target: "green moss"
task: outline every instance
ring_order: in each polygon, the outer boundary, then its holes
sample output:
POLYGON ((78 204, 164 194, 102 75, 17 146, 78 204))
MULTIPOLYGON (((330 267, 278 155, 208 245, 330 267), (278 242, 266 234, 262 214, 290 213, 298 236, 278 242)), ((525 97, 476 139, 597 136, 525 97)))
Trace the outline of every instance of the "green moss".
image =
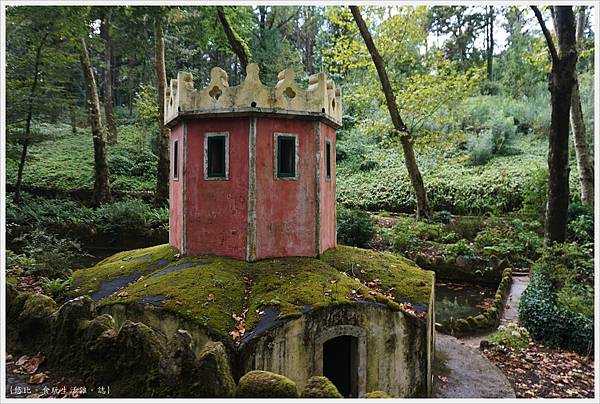
POLYGON ((231 341, 229 334, 236 326, 232 315, 239 315, 247 308, 245 323, 247 332, 253 329, 260 319, 259 312, 267 306, 271 306, 280 313, 278 318, 291 318, 300 316, 307 308, 314 309, 347 304, 354 304, 356 300, 384 303, 393 310, 402 310, 398 304, 380 293, 393 289, 396 296, 418 303, 429 303, 434 273, 421 270, 409 261, 391 254, 385 254, 354 248, 342 247, 324 254, 322 259, 296 257, 264 260, 253 263, 217 256, 199 256, 176 259, 176 250, 166 245, 155 247, 119 253, 88 269, 76 271, 74 275, 74 284, 80 293, 93 293, 106 281, 136 272, 144 276, 96 303, 101 307, 118 303, 134 304, 149 296, 164 296, 161 306, 166 310, 205 326, 218 334, 225 341, 231 341), (165 274, 157 274, 166 267, 171 268, 182 264, 190 265, 165 274), (375 290, 371 290, 363 284, 377 279, 375 290), (156 262, 162 259, 170 262, 157 267, 156 262), (138 259, 147 255, 151 256, 146 259, 138 259), (249 299, 244 299, 248 291, 249 299), (354 267, 355 276, 351 276, 354 267))
POLYGON ((240 398, 298 398, 298 393, 297 388, 295 383, 287 377, 267 371, 256 370, 247 373, 240 378, 237 388, 236 396, 240 398))
POLYGON ((96 291, 104 281, 136 272, 147 272, 147 268, 152 268, 152 265, 162 260, 170 262, 176 260, 177 250, 166 244, 151 247, 121 252, 105 259, 91 268, 78 270, 73 273, 72 291, 73 289, 85 294, 90 294, 96 291), (145 256, 149 257, 146 259, 139 259, 145 256))
POLYGON ((6 279, 6 283, 13 286, 16 286, 17 282, 17 277, 15 276, 7 276, 6 279))
POLYGON ((55 301, 51 298, 45 295, 28 294, 27 298, 23 306, 23 310, 20 315, 21 318, 26 319, 43 319, 48 317, 56 311, 57 307, 55 301))
POLYGON ((337 248, 328 250, 321 256, 321 260, 352 277, 356 277, 363 282, 373 281, 378 279, 381 283, 380 289, 385 292, 393 288, 393 293, 399 301, 405 299, 418 304, 428 304, 434 280, 434 272, 422 270, 411 261, 394 254, 377 252, 369 250, 339 245, 337 248))
POLYGON ((343 398, 336 387, 327 377, 321 376, 314 376, 309 378, 301 396, 304 398, 343 398))
POLYGON ((350 277, 336 270, 329 265, 322 261, 310 258, 287 258, 261 261, 250 266, 250 274, 253 279, 251 301, 246 322, 247 326, 250 330, 259 319, 256 311, 266 306, 274 306, 280 313, 281 318, 297 317, 301 315, 304 308, 308 306, 313 309, 344 304, 350 304, 354 302, 353 297, 360 296, 361 300, 375 301, 374 297, 369 294, 369 289, 350 277))
POLYGON ((374 391, 370 392, 365 395, 365 398, 391 398, 386 392, 377 390, 379 391, 374 391))
POLYGON ((194 257, 196 258, 180 260, 177 264, 185 262, 197 262, 195 265, 163 275, 154 277, 150 276, 133 283, 125 289, 127 297, 110 296, 100 302, 100 306, 118 303, 135 303, 147 296, 163 295, 167 298, 162 303, 163 308, 212 329, 228 340, 228 333, 233 329, 235 324, 232 315, 241 313, 245 286, 242 273, 247 266, 245 262, 225 258, 213 257, 194 257))

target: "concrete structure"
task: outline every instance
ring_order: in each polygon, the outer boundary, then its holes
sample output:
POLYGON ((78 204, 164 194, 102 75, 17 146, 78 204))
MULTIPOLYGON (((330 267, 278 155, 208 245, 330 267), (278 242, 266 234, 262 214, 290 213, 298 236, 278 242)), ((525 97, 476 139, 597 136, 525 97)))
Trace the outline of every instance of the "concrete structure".
POLYGON ((237 86, 229 87, 226 72, 217 67, 212 69, 210 83, 204 89, 194 90, 192 74, 180 72, 176 80, 172 80, 166 97, 165 122, 171 129, 170 141, 171 165, 170 198, 170 244, 186 255, 205 253, 227 256, 251 261, 271 257, 300 256, 315 256, 336 245, 335 215, 335 129, 340 126, 342 113, 340 89, 322 73, 310 76, 308 89, 304 90, 296 85, 292 68, 279 73, 275 88, 265 87, 260 81, 257 64, 249 64, 244 82, 237 86))

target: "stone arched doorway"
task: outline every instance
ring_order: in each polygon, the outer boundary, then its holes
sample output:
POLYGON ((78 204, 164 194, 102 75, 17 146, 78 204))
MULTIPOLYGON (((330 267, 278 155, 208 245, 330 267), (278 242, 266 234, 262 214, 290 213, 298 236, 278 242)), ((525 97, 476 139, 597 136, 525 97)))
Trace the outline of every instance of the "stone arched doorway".
POLYGON ((366 361, 367 357, 366 340, 366 331, 360 327, 345 325, 329 327, 319 335, 315 342, 316 361, 315 366, 317 373, 328 377, 336 386, 343 396, 356 398, 362 396, 366 393, 366 361))

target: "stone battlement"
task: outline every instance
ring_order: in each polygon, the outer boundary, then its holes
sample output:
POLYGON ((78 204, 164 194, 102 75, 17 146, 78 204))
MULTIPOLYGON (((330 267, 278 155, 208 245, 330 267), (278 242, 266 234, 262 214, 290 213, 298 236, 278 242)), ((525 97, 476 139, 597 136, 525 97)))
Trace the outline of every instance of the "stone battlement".
POLYGON ((229 87, 227 72, 217 66, 211 70, 211 79, 209 85, 202 89, 194 89, 192 73, 179 72, 176 79, 172 79, 166 95, 165 116, 166 125, 183 113, 202 114, 236 112, 241 111, 245 112, 294 113, 323 114, 326 118, 341 126, 342 116, 341 91, 332 80, 328 80, 323 72, 309 76, 309 87, 305 90, 300 88, 294 81, 295 77, 293 69, 289 68, 282 71, 278 74, 278 81, 274 88, 265 86, 260 80, 258 64, 248 64, 246 71, 246 77, 240 85, 229 87))

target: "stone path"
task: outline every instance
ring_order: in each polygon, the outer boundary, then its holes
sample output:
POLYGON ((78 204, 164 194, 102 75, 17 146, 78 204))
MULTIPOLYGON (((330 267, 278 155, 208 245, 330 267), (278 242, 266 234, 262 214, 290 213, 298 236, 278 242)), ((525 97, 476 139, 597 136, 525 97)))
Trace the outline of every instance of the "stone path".
POLYGON ((436 349, 433 372, 434 376, 433 387, 433 396, 437 398, 515 398, 515 393, 509 382, 500 370, 480 354, 478 350, 463 343, 455 337, 436 333, 436 349))
MULTIPOLYGON (((487 337, 490 333, 458 339, 441 333, 436 333, 436 349, 433 372, 434 376, 433 395, 438 398, 514 398, 515 394, 510 382, 498 368, 480 354, 479 349, 480 342, 487 337)), ((502 324, 518 322, 518 307, 521 296, 529 283, 529 276, 514 276, 501 320, 502 324)))

